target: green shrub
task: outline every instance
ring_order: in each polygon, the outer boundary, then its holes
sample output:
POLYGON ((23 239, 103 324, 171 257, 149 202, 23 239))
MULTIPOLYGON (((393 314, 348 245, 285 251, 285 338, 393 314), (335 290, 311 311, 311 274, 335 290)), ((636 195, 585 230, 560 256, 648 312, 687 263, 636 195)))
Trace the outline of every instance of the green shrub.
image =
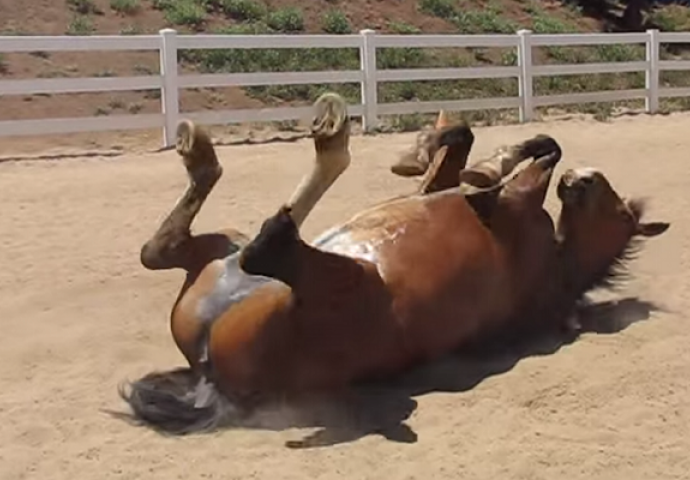
POLYGON ((276 31, 287 32, 295 32, 304 30, 304 21, 302 13, 299 9, 292 7, 288 7, 269 14, 267 22, 268 26, 276 31))
POLYGON ((168 22, 174 25, 184 25, 197 28, 204 22, 206 13, 204 9, 192 0, 176 0, 164 7, 165 17, 168 22))
POLYGON ((95 30, 88 16, 82 15, 78 15, 73 18, 67 29, 67 34, 69 35, 82 36, 91 34, 95 30))
POLYGON ((257 21, 265 18, 267 14, 267 10, 264 5, 254 0, 221 0, 221 8, 224 13, 233 18, 240 21, 249 22, 257 21))
POLYGON ((130 15, 134 14, 138 12, 140 8, 139 0, 110 0, 110 5, 111 9, 121 14, 130 15))
POLYGON ((171 8, 174 2, 174 0, 152 0, 152 5, 154 9, 161 10, 165 10, 171 8))
POLYGON ((690 31, 690 9, 687 5, 671 4, 653 9, 650 13, 648 17, 649 22, 657 27, 659 30, 672 32, 681 31, 690 31))
POLYGON ((511 34, 519 30, 519 25, 511 20, 504 18, 498 10, 489 8, 482 10, 471 10, 459 12, 452 20, 458 29, 460 33, 467 34, 495 33, 506 34, 511 34))
POLYGON ((421 33, 420 29, 414 26, 404 22, 399 22, 393 21, 388 23, 388 27, 392 33, 399 34, 417 34, 421 33))
POLYGON ((422 12, 436 17, 448 19, 454 17, 456 14, 455 2, 452 0, 419 0, 418 9, 422 12))
POLYGON ((322 18, 322 28, 324 32, 331 34, 348 34, 352 32, 352 28, 349 21, 343 12, 336 10, 332 10, 325 13, 322 18))

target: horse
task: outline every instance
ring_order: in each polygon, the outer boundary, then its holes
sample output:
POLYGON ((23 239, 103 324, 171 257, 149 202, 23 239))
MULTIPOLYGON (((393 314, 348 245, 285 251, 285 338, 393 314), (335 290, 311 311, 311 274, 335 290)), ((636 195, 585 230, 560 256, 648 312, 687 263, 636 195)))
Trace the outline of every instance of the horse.
MULTIPOLYGON (((207 198, 222 175, 223 170, 207 132, 185 119, 178 124, 176 135, 176 150, 181 158, 189 179, 187 188, 151 238, 145 242, 140 251, 140 262, 148 270, 183 269, 187 275, 172 310, 171 323, 173 336, 177 345, 190 364, 194 365, 199 359, 204 322, 186 309, 186 294, 195 295, 213 267, 207 267, 237 252, 250 241, 248 235, 234 228, 226 228, 213 233, 191 235, 191 225, 207 198)), ((315 159, 312 170, 306 173, 289 202, 293 208, 292 215, 299 227, 322 196, 335 181, 349 166, 351 159, 349 148, 350 120, 347 114, 347 105, 339 95, 328 92, 319 97, 314 103, 315 113, 312 120, 311 133, 315 150, 315 159)), ((443 165, 438 164, 439 168, 427 170, 416 193, 429 193, 459 182, 458 174, 464 167, 475 137, 467 123, 449 124, 442 110, 431 135, 436 140, 415 146, 417 155, 423 157, 442 149, 443 165)), ((515 164, 527 157, 517 156, 512 160, 515 164)), ((526 156, 532 152, 519 152, 526 156)))
MULTIPOLYGON (((315 393, 345 392, 356 382, 390 376, 500 333, 561 328, 586 292, 603 282, 611 281, 642 238, 660 235, 671 226, 667 222, 644 222, 645 205, 640 199, 621 199, 602 172, 594 169, 567 170, 556 186, 562 209, 556 225, 543 207, 546 192, 562 153, 556 141, 542 134, 514 151, 535 153, 531 163, 511 178, 501 177, 505 163, 470 172, 480 186, 470 184, 404 196, 364 210, 308 243, 301 239, 298 229, 311 209, 349 163, 348 130, 342 102, 332 97, 320 105, 315 128, 316 166, 286 203, 263 223, 256 237, 221 256, 185 231, 169 251, 169 263, 187 270, 187 277, 171 314, 173 336, 190 367, 175 371, 149 374, 131 384, 129 395, 121 386, 120 393, 140 421, 159 430, 179 434, 212 430, 234 416, 241 416, 274 399, 296 399, 315 393)), ((208 139, 190 123, 180 130, 182 151, 191 178, 212 178, 218 162, 208 139)), ((448 146, 439 148, 426 172, 438 172, 443 166, 448 146)))

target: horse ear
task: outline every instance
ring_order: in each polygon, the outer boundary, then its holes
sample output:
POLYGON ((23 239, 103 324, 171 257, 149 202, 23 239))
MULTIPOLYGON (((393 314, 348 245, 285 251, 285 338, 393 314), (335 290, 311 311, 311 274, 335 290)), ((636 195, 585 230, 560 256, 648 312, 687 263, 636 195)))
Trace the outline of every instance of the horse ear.
POLYGON ((444 110, 440 110, 440 111, 435 124, 435 128, 438 130, 448 126, 448 121, 446 113, 444 110))
POLYGON ((657 236, 663 233, 670 227, 670 223, 664 222, 650 222, 646 223, 639 223, 637 227, 637 234, 647 237, 657 236))

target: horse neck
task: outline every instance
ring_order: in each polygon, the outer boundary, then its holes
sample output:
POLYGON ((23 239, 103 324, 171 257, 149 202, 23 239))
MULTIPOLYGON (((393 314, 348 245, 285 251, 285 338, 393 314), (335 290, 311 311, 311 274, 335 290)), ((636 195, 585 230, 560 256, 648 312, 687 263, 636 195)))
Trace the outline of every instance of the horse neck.
POLYGON ((490 221, 490 230, 496 242, 504 252, 512 281, 511 295, 517 309, 528 316, 533 315, 539 316, 552 310, 562 303, 562 291, 559 280, 561 271, 558 254, 558 244, 555 238, 554 222, 546 210, 541 207, 527 205, 522 203, 499 202, 490 221))
POLYGON ((632 234, 622 230, 625 226, 614 223, 606 223, 588 227, 566 228, 567 212, 562 212, 559 222, 559 260, 561 267, 564 286, 570 296, 580 297, 592 288, 610 283, 617 272, 617 268, 633 250, 635 245, 632 241, 632 234))

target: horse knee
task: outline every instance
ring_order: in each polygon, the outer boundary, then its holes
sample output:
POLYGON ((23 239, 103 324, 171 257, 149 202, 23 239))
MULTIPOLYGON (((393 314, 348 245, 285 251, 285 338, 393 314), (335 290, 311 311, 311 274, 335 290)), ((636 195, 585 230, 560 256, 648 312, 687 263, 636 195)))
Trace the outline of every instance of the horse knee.
POLYGON ((147 242, 142 247, 140 251, 140 262, 147 270, 159 270, 169 268, 162 253, 160 248, 151 242, 147 242))

